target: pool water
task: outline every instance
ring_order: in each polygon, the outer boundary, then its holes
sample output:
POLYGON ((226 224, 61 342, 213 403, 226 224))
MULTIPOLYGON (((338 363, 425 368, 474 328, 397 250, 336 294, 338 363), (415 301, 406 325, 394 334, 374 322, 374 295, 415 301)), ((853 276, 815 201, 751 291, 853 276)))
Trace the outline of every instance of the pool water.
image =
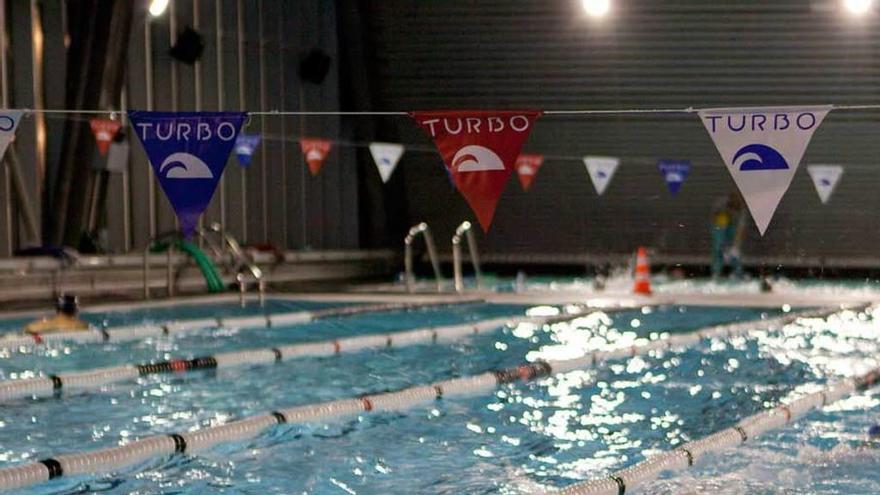
MULTIPOLYGON (((560 374, 534 382, 508 385, 485 397, 438 401, 431 406, 394 413, 366 414, 356 419, 324 424, 278 426, 252 442, 224 445, 200 455, 163 458, 110 476, 63 478, 32 488, 23 493, 195 494, 200 493, 414 494, 529 493, 610 473, 658 452, 729 426, 793 393, 877 365, 876 315, 845 312, 827 319, 802 320, 779 331, 759 332, 738 339, 705 341, 693 348, 610 362, 597 368, 560 374)), ((112 446, 145 435, 185 431, 279 408, 386 391, 516 365, 526 360, 574 358, 590 351, 612 349, 663 333, 685 332, 709 325, 775 316, 774 310, 664 306, 608 314, 595 313, 569 322, 540 327, 528 324, 483 334, 451 345, 429 345, 285 362, 270 366, 151 376, 96 392, 6 403, 0 410, 0 466, 66 453, 112 446)), ((856 455, 863 433, 880 409, 876 396, 869 391, 825 409, 683 474, 666 477, 644 488, 643 493, 718 491, 724 493, 880 493, 880 474, 864 469, 880 459, 880 451, 856 455)), ((183 337, 99 345, 69 345, 0 354, 0 378, 9 379, 41 372, 57 372, 406 329, 522 314, 534 310, 524 306, 466 305, 359 315, 288 327, 255 330, 219 329, 183 337)))

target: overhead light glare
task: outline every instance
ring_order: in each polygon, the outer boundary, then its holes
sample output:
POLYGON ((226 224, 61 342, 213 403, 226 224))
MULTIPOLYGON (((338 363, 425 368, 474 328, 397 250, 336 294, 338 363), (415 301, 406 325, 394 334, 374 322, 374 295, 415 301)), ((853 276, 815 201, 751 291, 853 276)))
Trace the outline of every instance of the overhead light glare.
POLYGON ((874 0, 844 0, 844 6, 851 14, 858 15, 863 15, 867 13, 871 8, 874 0))
POLYGON ((152 17, 159 17, 164 13, 168 6, 170 0, 152 0, 149 7, 149 11, 152 17))
POLYGON ((589 16, 597 18, 605 16, 611 10, 611 0, 582 0, 582 4, 585 11, 589 16))

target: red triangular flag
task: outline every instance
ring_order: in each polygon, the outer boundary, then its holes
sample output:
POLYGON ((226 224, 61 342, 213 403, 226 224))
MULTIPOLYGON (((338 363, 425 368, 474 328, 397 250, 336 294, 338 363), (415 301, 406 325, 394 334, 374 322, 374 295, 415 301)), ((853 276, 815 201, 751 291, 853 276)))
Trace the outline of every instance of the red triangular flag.
POLYGON ((316 176, 319 172, 332 146, 332 141, 324 139, 311 139, 303 138, 300 141, 302 151, 312 176, 316 176))
POLYGON ((121 122, 115 120, 94 118, 90 120, 90 127, 94 134, 99 152, 102 156, 106 156, 110 145, 121 127, 121 122))
POLYGON ((410 114, 417 124, 431 136, 452 176, 457 189, 461 192, 477 217, 484 231, 488 231, 501 193, 514 168, 514 163, 523 144, 531 132, 535 119, 541 115, 540 111, 418 111, 410 114))
POLYGON ((528 191, 535 176, 542 165, 544 160, 543 155, 535 154, 521 154, 517 159, 516 164, 516 168, 520 182, 524 191, 528 191))

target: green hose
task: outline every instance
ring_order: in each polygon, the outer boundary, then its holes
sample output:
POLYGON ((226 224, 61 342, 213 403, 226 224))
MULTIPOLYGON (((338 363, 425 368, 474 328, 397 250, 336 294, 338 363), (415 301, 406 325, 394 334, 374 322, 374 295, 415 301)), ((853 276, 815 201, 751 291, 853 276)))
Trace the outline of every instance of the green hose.
MULTIPOLYGON (((224 284, 212 260, 199 248, 194 244, 185 240, 175 240, 174 245, 177 249, 188 254, 196 263, 200 269, 206 281, 209 292, 213 293, 224 292, 225 288, 224 284)), ((151 252, 160 252, 165 251, 168 247, 168 242, 156 242, 151 248, 151 252)))
POLYGON ((191 242, 184 240, 178 240, 174 242, 177 249, 190 255, 199 267, 206 281, 210 293, 224 292, 225 288, 223 282, 213 262, 204 252, 191 242))

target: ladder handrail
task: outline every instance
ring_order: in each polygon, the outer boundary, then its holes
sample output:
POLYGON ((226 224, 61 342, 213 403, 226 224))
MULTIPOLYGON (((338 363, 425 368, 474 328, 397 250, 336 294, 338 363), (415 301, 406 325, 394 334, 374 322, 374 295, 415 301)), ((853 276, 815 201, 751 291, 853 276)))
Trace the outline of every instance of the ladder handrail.
MULTIPOLYGON (((239 285, 242 305, 244 305, 246 288, 243 272, 248 271, 257 283, 259 292, 259 302, 262 307, 265 303, 265 294, 266 286, 265 277, 262 271, 242 249, 239 243, 229 234, 224 232, 217 223, 211 225, 209 229, 201 229, 195 232, 199 237, 205 241, 214 255, 227 263, 236 273, 236 280, 239 285), (220 238, 222 246, 217 244, 210 234, 214 234, 220 238)), ((167 252, 167 289, 169 296, 174 296, 172 258, 173 240, 179 237, 178 233, 174 232, 159 235, 149 240, 143 252, 143 270, 144 298, 149 300, 151 296, 150 285, 150 250, 154 243, 160 240, 169 240, 169 246, 167 252)))
POLYGON ((206 241, 213 250, 223 252, 216 247, 209 234, 214 234, 220 238, 224 248, 229 257, 233 269, 236 273, 236 280, 239 285, 241 304, 244 305, 247 287, 245 283, 243 273, 246 269, 257 283, 259 294, 259 302, 262 307, 265 303, 265 295, 266 285, 264 275, 262 271, 251 258, 250 256, 245 253, 236 239, 227 232, 224 231, 218 223, 213 223, 207 231, 203 229, 198 232, 206 241))
POLYGON ((482 275, 475 238, 472 229, 472 224, 468 221, 463 221, 457 228, 452 238, 452 243, 454 278, 454 284, 456 292, 462 293, 464 289, 462 270, 462 264, 461 245, 462 237, 465 237, 468 245, 471 261, 474 271, 478 290, 482 287, 482 275))
POLYGON ((413 265, 413 258, 412 245, 416 238, 421 234, 424 238, 428 254, 434 273, 437 286, 437 292, 443 292, 443 280, 440 268, 435 245, 429 227, 426 222, 421 222, 410 229, 404 241, 405 245, 405 279, 408 292, 414 292, 415 288, 415 279, 413 265))

